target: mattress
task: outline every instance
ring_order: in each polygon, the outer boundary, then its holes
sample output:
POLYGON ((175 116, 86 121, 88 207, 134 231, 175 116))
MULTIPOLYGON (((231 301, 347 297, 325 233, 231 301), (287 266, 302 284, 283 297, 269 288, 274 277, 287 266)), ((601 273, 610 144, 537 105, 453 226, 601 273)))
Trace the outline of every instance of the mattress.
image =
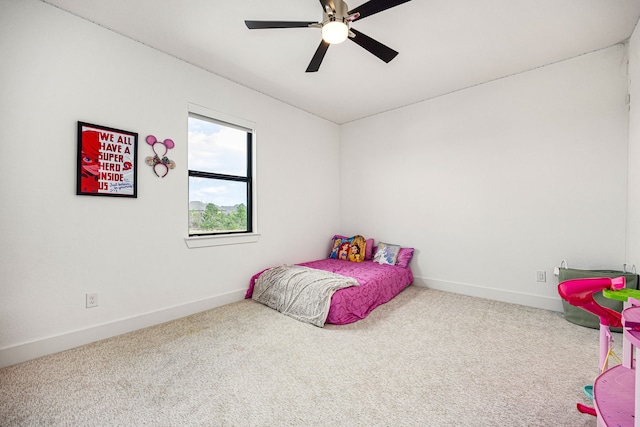
MULTIPOLYGON (((365 318, 377 307, 391 300, 414 281, 411 269, 395 265, 382 265, 372 261, 354 262, 328 258, 297 264, 299 265, 331 272, 355 279, 360 285, 337 290, 332 297, 326 323, 340 325, 352 323, 365 318)), ((251 298, 255 281, 263 271, 252 276, 245 298, 251 298)))

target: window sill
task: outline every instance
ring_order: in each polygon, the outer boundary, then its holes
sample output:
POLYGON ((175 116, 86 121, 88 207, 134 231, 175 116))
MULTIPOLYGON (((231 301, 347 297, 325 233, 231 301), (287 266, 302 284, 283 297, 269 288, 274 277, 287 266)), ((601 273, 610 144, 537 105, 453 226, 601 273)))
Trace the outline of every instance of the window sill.
POLYGON ((207 247, 239 244, 254 243, 258 241, 261 234, 251 233, 250 234, 232 235, 203 236, 191 237, 185 238, 185 243, 189 249, 207 247))

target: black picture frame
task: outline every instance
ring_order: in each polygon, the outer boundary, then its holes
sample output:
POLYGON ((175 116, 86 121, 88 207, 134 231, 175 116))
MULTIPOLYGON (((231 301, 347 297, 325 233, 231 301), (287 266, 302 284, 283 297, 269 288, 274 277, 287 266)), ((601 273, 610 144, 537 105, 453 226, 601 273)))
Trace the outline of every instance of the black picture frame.
POLYGON ((77 136, 78 145, 77 150, 77 184, 76 195, 82 195, 118 197, 137 197, 137 157, 138 133, 78 121, 77 136))

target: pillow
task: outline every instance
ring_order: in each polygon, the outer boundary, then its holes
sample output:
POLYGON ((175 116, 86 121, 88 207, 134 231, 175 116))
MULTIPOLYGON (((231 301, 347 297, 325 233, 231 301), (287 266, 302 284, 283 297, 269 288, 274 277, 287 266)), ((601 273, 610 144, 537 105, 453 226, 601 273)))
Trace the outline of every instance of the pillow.
POLYGON ((388 243, 379 242, 377 251, 373 257, 373 261, 382 264, 395 265, 399 252, 401 248, 399 245, 387 244, 388 243))
POLYGON ((397 260, 396 261, 396 265, 406 268, 410 262, 413 256, 414 252, 414 248, 401 248, 398 254, 397 260))
MULTIPOLYGON (((395 265, 405 268, 407 268, 409 264, 412 259, 414 252, 414 248, 407 248, 401 247, 398 253, 398 256, 396 260, 395 265)), ((374 257, 378 250, 378 246, 373 246, 373 253, 374 257)))
MULTIPOLYGON (((337 254, 339 247, 346 241, 348 241, 353 238, 341 235, 334 235, 332 238, 332 249, 329 258, 338 259, 337 254)), ((365 254, 364 259, 367 260, 371 260, 373 256, 374 239, 365 239, 364 250, 365 254)), ((358 237, 357 235, 353 237, 358 237)))
POLYGON ((332 239, 331 252, 330 250, 329 258, 336 259, 337 259, 337 255, 340 247, 342 245, 343 241, 348 239, 347 237, 335 235, 332 239))
POLYGON ((365 260, 371 260, 373 256, 373 253, 374 239, 366 239, 365 256, 365 260))
POLYGON ((351 244, 348 255, 348 260, 352 262, 361 262, 365 260, 366 246, 366 241, 363 236, 358 235, 353 237, 350 243, 351 244))

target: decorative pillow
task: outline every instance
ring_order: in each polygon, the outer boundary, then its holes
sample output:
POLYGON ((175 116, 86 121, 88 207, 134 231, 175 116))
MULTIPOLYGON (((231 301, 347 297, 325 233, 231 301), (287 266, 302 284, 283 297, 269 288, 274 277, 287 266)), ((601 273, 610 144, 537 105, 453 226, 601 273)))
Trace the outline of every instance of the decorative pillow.
POLYGON ((410 262, 413 256, 414 252, 414 248, 406 248, 402 247, 399 252, 398 255, 396 262, 396 265, 406 268, 410 262))
POLYGON ((366 249, 366 239, 362 236, 358 235, 353 237, 350 248, 349 249, 348 260, 352 262, 360 262, 364 261, 365 257, 366 249))
POLYGON ((331 250, 328 258, 337 259, 337 255, 339 248, 342 243, 343 239, 346 239, 346 237, 335 235, 332 239, 332 241, 331 250))
MULTIPOLYGON (((349 243, 349 251, 354 240, 357 237, 364 239, 362 236, 357 236, 351 237, 340 235, 334 235, 332 239, 332 249, 329 258, 338 259, 338 252, 340 248, 345 242, 349 243)), ((358 251, 364 251, 364 260, 368 260, 372 259, 372 254, 374 242, 374 239, 367 239, 362 243, 358 243, 358 251)), ((360 261, 355 261, 358 262, 363 261, 360 258, 360 261)))
POLYGON ((388 243, 379 242, 377 251, 373 257, 373 261, 382 264, 395 265, 399 252, 401 248, 399 245, 387 244, 388 243))
MULTIPOLYGON (((395 264, 404 268, 407 268, 413 256, 414 252, 414 248, 407 248, 401 247, 395 264)), ((378 246, 373 246, 373 253, 374 259, 378 250, 378 246)))
POLYGON ((336 258, 340 260, 348 260, 351 244, 353 240, 351 239, 342 239, 341 243, 338 247, 338 249, 336 258))

